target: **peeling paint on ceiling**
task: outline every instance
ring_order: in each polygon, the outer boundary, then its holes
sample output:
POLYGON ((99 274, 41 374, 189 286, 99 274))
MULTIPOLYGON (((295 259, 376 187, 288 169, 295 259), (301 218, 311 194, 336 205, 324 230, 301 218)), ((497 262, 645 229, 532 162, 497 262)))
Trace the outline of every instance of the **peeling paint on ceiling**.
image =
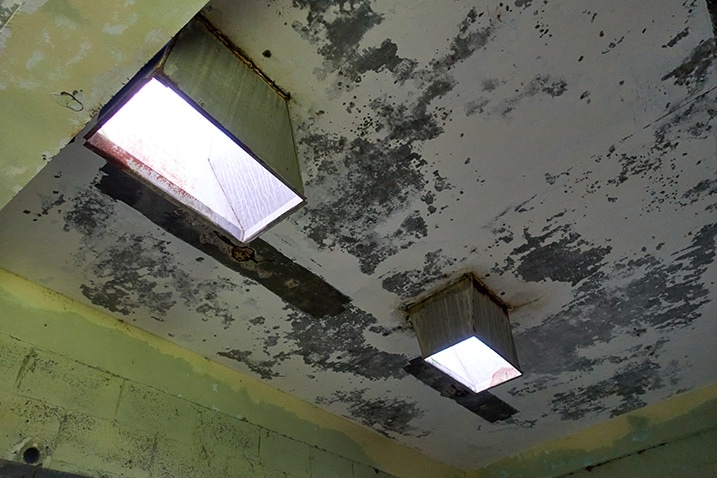
POLYGON ((291 96, 290 107, 309 204, 241 252, 145 193, 130 197, 111 191, 112 170, 77 142, 67 146, 0 213, 0 265, 236 369, 245 372, 451 464, 468 470, 690 389, 715 382, 714 320, 717 189, 717 142, 714 133, 717 91, 713 22, 705 1, 659 2, 648 8, 635 3, 542 1, 425 3, 414 5, 375 2, 281 1, 270 2, 213 0, 203 13, 291 96), (403 371, 419 353, 418 343, 400 308, 407 302, 471 270, 509 305, 523 376, 490 392, 520 412, 492 424, 403 371), (313 287, 332 292, 301 302, 313 287))

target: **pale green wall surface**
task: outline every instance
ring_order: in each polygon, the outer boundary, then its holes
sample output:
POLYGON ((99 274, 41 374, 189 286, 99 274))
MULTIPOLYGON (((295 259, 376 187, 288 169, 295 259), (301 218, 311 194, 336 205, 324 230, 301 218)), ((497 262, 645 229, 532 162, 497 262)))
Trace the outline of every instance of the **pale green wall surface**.
POLYGON ((461 477, 465 474, 382 436, 239 373, 0 269, 0 459, 19 460, 24 447, 35 441, 47 451, 42 465, 57 470, 100 476, 157 477, 207 477, 242 476, 379 478, 393 475, 411 477, 461 477))
POLYGON ((717 384, 708 387, 688 392, 615 418, 567 437, 543 444, 525 452, 499 461, 468 475, 474 478, 520 478, 576 476, 589 477, 713 477, 717 476, 717 384))
POLYGON ((656 446, 639 453, 635 453, 573 474, 577 478, 631 478, 635 477, 708 478, 717 476, 717 429, 712 429, 679 440, 656 446))
POLYGON ((11 12, 1 18, 0 31, 0 207, 4 206, 99 110, 190 18, 204 6, 206 0, 146 0, 136 1, 114 0, 26 0, 13 2, 11 12))

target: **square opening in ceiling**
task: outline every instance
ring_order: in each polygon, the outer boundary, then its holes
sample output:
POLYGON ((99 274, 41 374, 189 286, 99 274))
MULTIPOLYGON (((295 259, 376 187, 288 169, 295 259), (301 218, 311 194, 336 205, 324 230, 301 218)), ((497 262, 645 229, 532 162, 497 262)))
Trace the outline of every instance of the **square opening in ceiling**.
POLYGON ((172 89, 152 77, 114 114, 96 131, 88 137, 88 144, 121 162, 134 173, 169 195, 175 200, 193 209, 221 227, 243 242, 247 242, 274 221, 300 204, 304 200, 278 179, 254 158, 172 89))
POLYGON ((474 392, 479 392, 520 376, 521 372, 492 349, 475 336, 471 336, 456 344, 425 358, 424 360, 465 385, 474 392))
POLYGON ((112 101, 101 114, 97 126, 85 137, 87 146, 108 160, 118 164, 140 181, 156 189, 173 202, 189 209, 237 240, 246 243, 304 203, 303 187, 288 109, 288 95, 262 73, 249 66, 250 62, 225 38, 201 16, 191 21, 112 101))
POLYGON ((424 360, 438 369, 477 393, 518 377, 522 374, 519 369, 506 306, 484 287, 471 273, 455 283, 408 308, 408 312, 416 333, 424 360))

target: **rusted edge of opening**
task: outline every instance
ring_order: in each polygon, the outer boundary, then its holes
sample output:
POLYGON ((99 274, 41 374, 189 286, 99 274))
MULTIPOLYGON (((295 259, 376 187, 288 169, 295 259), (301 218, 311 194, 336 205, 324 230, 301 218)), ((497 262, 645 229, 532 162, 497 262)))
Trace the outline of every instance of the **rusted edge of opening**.
POLYGON ((248 55, 231 41, 226 35, 217 28, 205 17, 200 13, 194 19, 202 25, 221 42, 239 59, 244 63, 256 74, 272 88, 280 96, 285 100, 289 101, 291 97, 290 93, 280 87, 260 69, 248 55))
POLYGON ((436 289, 432 289, 406 302, 397 308, 407 314, 411 309, 420 305, 460 283, 467 280, 471 280, 474 288, 479 292, 487 296, 503 310, 506 314, 511 310, 510 306, 501 299, 496 293, 491 290, 477 277, 475 273, 471 271, 462 274, 458 277, 450 282, 446 285, 436 289))

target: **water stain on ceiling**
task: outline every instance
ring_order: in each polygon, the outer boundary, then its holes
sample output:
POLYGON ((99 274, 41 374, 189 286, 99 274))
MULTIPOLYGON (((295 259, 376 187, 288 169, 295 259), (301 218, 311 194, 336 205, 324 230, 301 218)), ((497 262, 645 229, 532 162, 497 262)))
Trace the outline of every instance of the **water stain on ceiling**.
MULTIPOLYGON (((647 9, 635 3, 538 1, 423 3, 417 6, 371 1, 211 1, 202 13, 291 95, 290 111, 309 204, 247 247, 234 243, 144 188, 133 186, 78 142, 68 145, 0 213, 0 266, 45 285, 316 404, 455 466, 471 469, 629 411, 715 381, 714 320, 717 187, 715 124, 717 83, 711 1, 661 2, 647 9), (470 270, 508 304, 523 376, 490 391, 494 397, 518 411, 492 424, 404 370, 421 352, 401 306, 470 270)), ((1 23, 22 1, 0 9, 1 23)))

